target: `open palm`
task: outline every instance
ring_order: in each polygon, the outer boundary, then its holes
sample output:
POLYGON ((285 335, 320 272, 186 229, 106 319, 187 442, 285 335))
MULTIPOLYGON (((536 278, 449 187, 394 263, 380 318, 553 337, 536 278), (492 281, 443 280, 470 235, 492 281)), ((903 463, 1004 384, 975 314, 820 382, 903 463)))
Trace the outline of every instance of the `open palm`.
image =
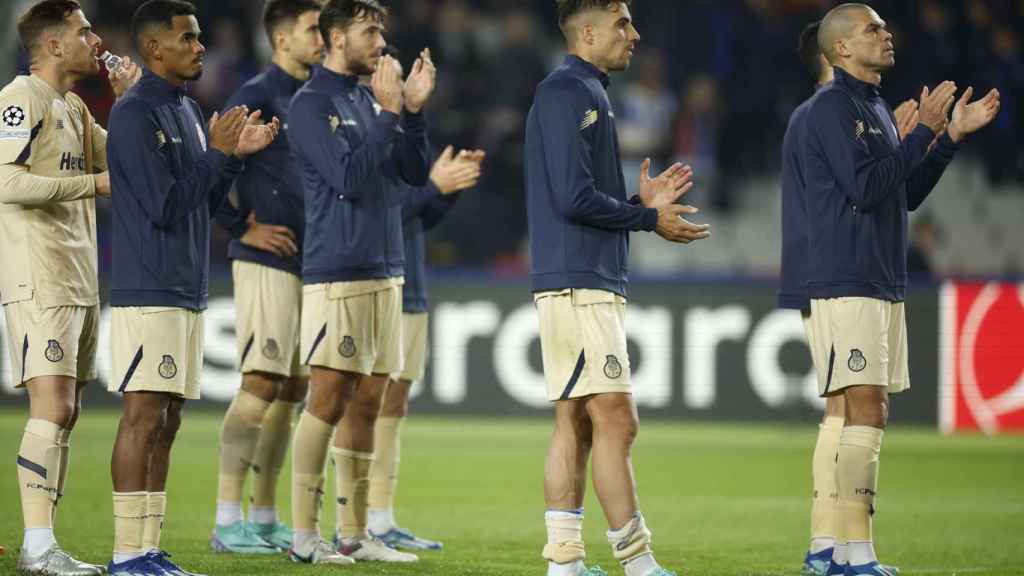
POLYGON ((275 117, 270 123, 264 124, 257 123, 259 113, 257 110, 250 118, 240 136, 236 150, 236 154, 243 157, 253 154, 262 150, 271 144, 278 134, 280 127, 280 123, 279 119, 275 117))
POLYGON ((1000 93, 995 89, 990 90, 983 98, 970 103, 970 99, 973 94, 973 89, 969 87, 957 102, 953 110, 949 130, 950 136, 957 141, 991 123, 998 113, 1000 106, 1000 93))

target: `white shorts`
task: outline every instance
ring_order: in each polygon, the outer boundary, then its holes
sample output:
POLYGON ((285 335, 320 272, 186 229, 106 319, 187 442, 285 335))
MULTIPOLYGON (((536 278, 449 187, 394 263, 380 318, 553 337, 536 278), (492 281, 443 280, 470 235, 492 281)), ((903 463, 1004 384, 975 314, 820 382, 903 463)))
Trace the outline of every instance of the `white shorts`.
POLYGON ((565 400, 604 393, 631 393, 630 370, 625 331, 625 317, 626 299, 619 295, 606 291, 583 289, 568 289, 534 294, 539 318, 543 365, 549 401, 565 400))
POLYGON ((812 299, 810 323, 813 327, 807 332, 818 377, 819 395, 831 396, 850 386, 886 386, 891 395, 910 388, 906 323, 903 303, 863 297, 844 297, 828 299, 812 299))
POLYGON ((168 393, 188 399, 200 399, 200 378, 203 362, 204 330, 203 313, 176 307, 113 307, 111 323, 112 376, 108 385, 109 391, 126 392, 142 391, 168 393))
POLYGON ((24 300, 3 305, 12 372, 17 387, 22 387, 31 379, 44 376, 62 376, 75 378, 79 383, 97 379, 96 355, 98 338, 99 306, 63 306, 47 308, 40 308, 35 300, 24 300))
POLYGON ((304 364, 366 375, 390 375, 400 373, 403 368, 402 307, 402 277, 382 280, 328 283, 303 286, 301 345, 304 364))
POLYGON ((404 367, 397 379, 412 382, 422 381, 425 373, 428 338, 428 313, 402 313, 403 328, 404 360, 404 367))
POLYGON ((236 329, 239 357, 239 368, 242 373, 261 372, 287 377, 308 376, 308 367, 302 365, 299 347, 299 334, 303 285, 301 279, 293 274, 255 263, 236 260, 232 263, 236 316, 236 329))

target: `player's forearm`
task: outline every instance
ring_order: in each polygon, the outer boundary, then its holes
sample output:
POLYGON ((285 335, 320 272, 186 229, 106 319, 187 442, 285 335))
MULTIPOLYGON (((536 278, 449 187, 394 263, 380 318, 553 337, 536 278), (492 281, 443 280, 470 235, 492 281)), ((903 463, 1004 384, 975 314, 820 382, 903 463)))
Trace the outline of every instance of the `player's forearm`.
POLYGON ((578 222, 595 227, 614 230, 645 231, 653 230, 657 220, 656 211, 651 215, 652 209, 623 202, 600 192, 591 186, 580 186, 574 192, 569 200, 563 207, 563 215, 578 222))
POLYGON ((402 118, 402 132, 394 149, 394 159, 399 173, 404 181, 413 186, 421 186, 427 183, 430 170, 430 162, 429 145, 425 123, 421 114, 415 114, 405 113, 402 118))
POLYGON ((912 174, 907 183, 907 196, 908 210, 912 211, 920 207, 942 177, 947 167, 952 160, 957 149, 957 144, 947 135, 943 135, 938 140, 934 149, 927 155, 925 159, 912 174))
POLYGON ((25 167, 8 164, 0 167, 0 203, 34 205, 75 201, 95 197, 95 180, 92 175, 58 178, 40 176, 29 173, 25 167))
POLYGON ((927 128, 918 128, 907 137, 896 152, 881 160, 869 159, 857 168, 856 181, 858 198, 853 198, 859 209, 870 210, 882 202, 908 178, 925 157, 929 145, 934 136, 927 128))

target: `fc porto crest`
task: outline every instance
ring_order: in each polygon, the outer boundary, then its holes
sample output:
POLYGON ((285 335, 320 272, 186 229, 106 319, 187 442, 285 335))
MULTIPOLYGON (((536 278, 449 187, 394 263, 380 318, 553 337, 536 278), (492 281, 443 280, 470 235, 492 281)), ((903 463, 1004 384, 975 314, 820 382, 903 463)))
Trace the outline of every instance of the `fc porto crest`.
POLYGON ((867 367, 867 361, 862 352, 858 349, 851 349, 847 364, 849 369, 854 372, 861 372, 867 367))
POLYGON ((606 362, 603 369, 605 376, 611 379, 618 379, 622 374, 622 366, 615 355, 606 355, 606 362))
POLYGON ((357 349, 354 340, 351 336, 347 335, 343 337, 338 349, 340 355, 346 358, 350 358, 356 355, 357 349))
POLYGON ((278 358, 280 354, 280 349, 278 344, 274 338, 268 338, 263 346, 262 351, 265 357, 269 359, 274 360, 278 358))
POLYGON ((47 347, 44 353, 47 360, 53 363, 60 362, 64 357, 64 352, 58 341, 51 338, 48 342, 47 347))
POLYGON ((158 371, 161 377, 168 380, 173 378, 177 375, 178 371, 175 361, 171 355, 163 355, 162 360, 158 367, 158 371))

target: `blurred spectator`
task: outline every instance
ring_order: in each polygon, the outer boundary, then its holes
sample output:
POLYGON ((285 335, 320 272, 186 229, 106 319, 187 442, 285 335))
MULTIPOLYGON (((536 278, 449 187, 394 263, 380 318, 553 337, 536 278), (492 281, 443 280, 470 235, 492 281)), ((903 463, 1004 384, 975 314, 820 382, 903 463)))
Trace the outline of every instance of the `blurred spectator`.
POLYGON ((940 230, 929 214, 925 213, 918 216, 913 222, 911 229, 910 245, 908 250, 907 273, 912 282, 926 283, 934 279, 932 260, 939 240, 940 230))

